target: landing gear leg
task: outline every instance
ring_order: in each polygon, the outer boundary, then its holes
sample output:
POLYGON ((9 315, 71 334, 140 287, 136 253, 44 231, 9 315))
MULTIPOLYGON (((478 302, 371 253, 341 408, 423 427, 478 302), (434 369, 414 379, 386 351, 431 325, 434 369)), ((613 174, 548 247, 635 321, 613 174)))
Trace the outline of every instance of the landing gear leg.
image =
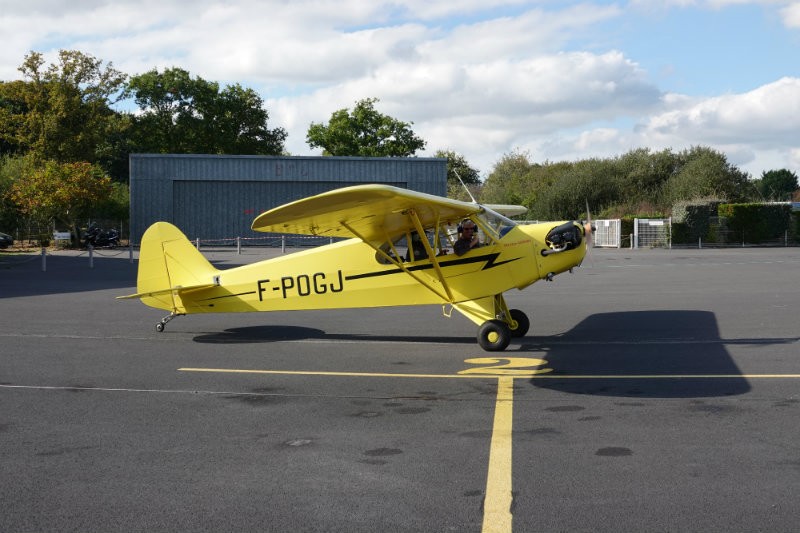
POLYGON ((528 317, 523 311, 516 309, 511 309, 509 313, 511 319, 508 323, 512 337, 524 337, 527 333, 530 327, 530 322, 528 317))
POLYGON ((165 325, 173 319, 178 316, 182 316, 182 314, 177 314, 179 313, 172 312, 171 314, 161 319, 161 320, 156 326, 156 330, 159 332, 163 332, 165 328, 165 325))

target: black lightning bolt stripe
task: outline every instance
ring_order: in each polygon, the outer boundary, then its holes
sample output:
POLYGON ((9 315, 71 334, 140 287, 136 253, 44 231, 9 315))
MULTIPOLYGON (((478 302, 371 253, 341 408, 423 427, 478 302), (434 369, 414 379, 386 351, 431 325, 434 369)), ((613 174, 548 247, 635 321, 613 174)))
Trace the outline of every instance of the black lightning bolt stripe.
POLYGON ((236 294, 231 294, 213 297, 203 299, 197 301, 205 301, 235 297, 247 295, 256 293, 256 291, 247 291, 249 292, 244 292, 236 294))
MULTIPOLYGON (((485 262, 485 264, 482 270, 486 270, 512 262, 520 259, 519 257, 499 262, 496 261, 500 254, 498 253, 493 253, 478 256, 462 258, 457 260, 442 262, 439 263, 442 268, 467 264, 485 262)), ((372 277, 377 277, 404 272, 399 268, 387 270, 370 272, 352 275, 345 277, 346 281, 372 277)), ((429 270, 433 268, 433 264, 414 265, 405 270, 411 271, 429 270)))

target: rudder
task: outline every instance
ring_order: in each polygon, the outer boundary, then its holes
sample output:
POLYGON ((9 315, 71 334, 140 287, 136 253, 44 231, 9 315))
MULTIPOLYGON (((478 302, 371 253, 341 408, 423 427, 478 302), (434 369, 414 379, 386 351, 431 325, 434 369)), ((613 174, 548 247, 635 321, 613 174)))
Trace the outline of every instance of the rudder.
POLYGON ((184 288, 213 285, 215 276, 218 271, 196 248, 176 226, 166 222, 156 222, 147 229, 142 238, 137 279, 137 291, 145 305, 181 313, 185 312, 179 296, 179 289, 184 288))

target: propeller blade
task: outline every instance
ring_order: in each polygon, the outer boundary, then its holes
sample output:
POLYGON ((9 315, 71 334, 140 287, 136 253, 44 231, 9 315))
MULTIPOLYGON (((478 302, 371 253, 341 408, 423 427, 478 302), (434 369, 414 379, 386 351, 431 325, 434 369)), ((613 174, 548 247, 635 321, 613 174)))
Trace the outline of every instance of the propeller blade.
POLYGON ((592 221, 591 213, 587 198, 586 203, 587 221, 584 225, 584 229, 586 238, 586 246, 589 250, 592 246, 592 235, 596 228, 593 226, 592 221))

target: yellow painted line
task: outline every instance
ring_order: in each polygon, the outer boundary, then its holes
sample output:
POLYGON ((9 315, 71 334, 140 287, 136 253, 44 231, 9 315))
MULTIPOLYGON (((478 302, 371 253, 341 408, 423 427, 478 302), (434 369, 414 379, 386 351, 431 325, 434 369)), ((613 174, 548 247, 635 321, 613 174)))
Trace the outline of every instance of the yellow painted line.
MULTIPOLYGON (((446 379, 478 379, 512 377, 506 375, 488 372, 484 374, 424 374, 390 373, 348 372, 316 371, 264 370, 252 369, 196 368, 184 367, 176 370, 184 372, 194 372, 285 375, 298 375, 345 377, 411 378, 446 379)), ((649 380, 662 379, 800 379, 800 374, 658 374, 626 375, 622 374, 594 375, 573 375, 543 374, 532 373, 527 375, 514 375, 513 378, 530 379, 560 379, 564 380, 579 379, 645 379, 649 380)))
POLYGON ((482 533, 511 533, 513 516, 511 510, 513 498, 512 491, 512 436, 513 414, 513 377, 499 377, 498 381, 494 420, 490 451, 486 490, 485 494, 482 533))
POLYGON ((308 371, 201 368, 184 367, 177 370, 184 372, 194 372, 307 376, 446 379, 497 379, 498 383, 484 502, 482 533, 511 533, 513 521, 511 509, 513 502, 512 468, 513 416, 513 385, 515 379, 559 379, 566 380, 621 379, 657 380, 668 379, 800 379, 800 374, 652 374, 630 375, 611 374, 605 375, 557 375, 546 373, 549 369, 539 369, 528 375, 516 375, 521 369, 506 370, 506 374, 492 372, 489 367, 486 374, 480 374, 480 368, 469 369, 470 374, 426 374, 308 371))
POLYGON ((534 375, 529 377, 537 379, 739 379, 743 378, 748 379, 796 379, 800 378, 800 374, 668 374, 636 375, 615 374, 613 375, 558 375, 548 374, 546 375, 534 375))
POLYGON ((192 372, 228 373, 251 374, 294 375, 326 376, 341 377, 368 377, 391 378, 424 378, 447 379, 460 379, 491 378, 498 377, 495 375, 473 376, 450 374, 420 374, 386 373, 348 372, 316 371, 297 371, 275 370, 233 369, 205 368, 179 368, 177 371, 192 372))

